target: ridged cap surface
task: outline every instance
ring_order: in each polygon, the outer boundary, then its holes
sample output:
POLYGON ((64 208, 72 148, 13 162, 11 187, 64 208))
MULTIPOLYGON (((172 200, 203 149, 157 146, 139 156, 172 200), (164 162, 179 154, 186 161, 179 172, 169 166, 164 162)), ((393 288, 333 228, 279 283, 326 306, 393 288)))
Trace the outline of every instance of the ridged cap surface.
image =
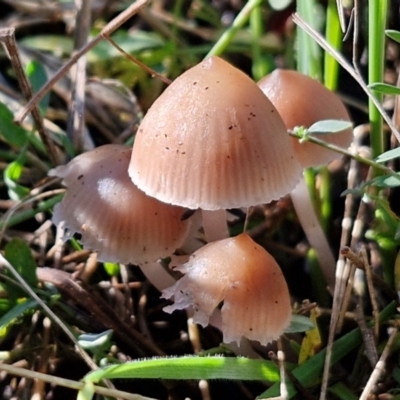
POLYGON ((64 239, 68 239, 75 233, 81 234, 81 241, 84 247, 98 252, 98 259, 102 261, 140 264, 156 260, 169 255, 182 244, 188 231, 188 221, 181 221, 180 217, 184 211, 182 208, 163 203, 146 195, 133 184, 127 173, 131 153, 131 149, 121 145, 106 145, 80 155, 64 166, 60 166, 50 171, 50 175, 63 178, 63 183, 67 188, 64 198, 54 209, 53 222, 57 225, 64 221, 65 234, 64 239))
POLYGON ((136 185, 148 194, 165 202, 191 208, 215 209, 251 206, 272 201, 290 192, 300 178, 301 168, 293 156, 289 138, 284 125, 275 108, 253 81, 246 75, 218 57, 211 57, 187 71, 175 80, 151 106, 140 126, 135 140, 129 174, 136 185))

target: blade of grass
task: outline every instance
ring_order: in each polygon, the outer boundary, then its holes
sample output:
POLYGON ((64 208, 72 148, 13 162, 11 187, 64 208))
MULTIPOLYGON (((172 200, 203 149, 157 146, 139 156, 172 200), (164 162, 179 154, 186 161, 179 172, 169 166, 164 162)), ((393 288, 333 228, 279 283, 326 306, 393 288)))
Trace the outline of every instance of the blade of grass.
MULTIPOLYGON (((298 27, 296 31, 297 39, 297 70, 316 79, 321 80, 321 52, 316 42, 304 32, 304 30, 298 27)), ((315 25, 317 21, 315 17, 317 6, 314 0, 302 0, 297 2, 297 13, 302 16, 302 18, 315 29, 317 28, 315 25)))
POLYGON ((229 357, 211 356, 204 357, 192 356, 186 356, 175 358, 157 358, 135 361, 122 364, 112 365, 90 373, 84 378, 84 382, 91 382, 96 383, 102 379, 134 379, 138 378, 151 379, 193 379, 197 380, 204 379, 250 380, 259 380, 273 382, 279 382, 279 370, 275 363, 271 361, 229 357))
MULTIPOLYGON (((384 78, 385 44, 385 32, 387 16, 387 0, 373 1, 369 2, 368 13, 369 17, 368 66, 368 83, 372 84, 376 82, 383 82, 384 78)), ((369 100, 369 115, 371 131, 370 144, 372 151, 372 158, 378 157, 384 150, 383 125, 382 115, 370 98, 369 100)), ((378 102, 382 103, 383 97, 381 93, 375 91, 375 96, 378 102)), ((378 171, 374 169, 374 175, 379 175, 378 171)))
MULTIPOLYGON (((340 24, 336 0, 329 0, 328 3, 326 15, 326 26, 325 33, 327 41, 337 50, 340 50, 342 41, 342 37, 340 24)), ((339 66, 338 62, 329 53, 325 52, 324 55, 324 84, 327 88, 331 90, 335 90, 337 86, 339 66)))
POLYGON ((255 81, 259 80, 267 74, 268 70, 268 65, 265 61, 262 55, 262 48, 260 42, 260 40, 263 34, 263 19, 262 8, 261 4, 257 4, 254 8, 251 13, 250 18, 250 27, 252 38, 252 74, 255 81))
POLYGON ((253 9, 262 3, 262 0, 249 0, 238 14, 230 27, 226 30, 224 32, 214 45, 205 58, 207 58, 213 55, 219 56, 224 52, 233 39, 235 35, 247 22, 253 9))

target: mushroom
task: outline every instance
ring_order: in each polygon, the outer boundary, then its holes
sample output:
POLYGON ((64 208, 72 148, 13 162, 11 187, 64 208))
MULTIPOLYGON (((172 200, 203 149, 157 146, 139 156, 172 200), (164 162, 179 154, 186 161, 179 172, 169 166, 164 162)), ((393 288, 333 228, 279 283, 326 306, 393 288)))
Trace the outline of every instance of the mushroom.
POLYGON ((64 240, 71 238, 74 233, 79 233, 84 247, 98 252, 98 259, 102 261, 139 264, 150 281, 161 290, 176 281, 165 276, 159 281, 158 275, 160 270, 157 266, 156 261, 173 253, 184 241, 189 229, 189 220, 182 221, 181 217, 185 210, 183 208, 166 204, 146 195, 132 183, 127 172, 132 149, 121 145, 105 145, 77 156, 66 165, 50 170, 49 175, 63 178, 63 183, 67 188, 64 198, 54 209, 53 222, 57 225, 63 222, 64 240))
MULTIPOLYGON (((142 121, 135 139, 129 173, 134 183, 147 194, 165 202, 193 209, 216 210, 251 206, 272 201, 289 192, 298 181, 301 174, 299 165, 293 155, 285 127, 276 109, 252 80, 243 73, 218 57, 213 56, 185 72, 172 83, 154 103, 142 121)), ((208 241, 228 236, 224 211, 219 211, 206 220, 216 223, 210 230, 204 218, 203 223, 208 241), (221 224, 221 220, 225 226, 219 231, 221 224)))
POLYGON ((188 262, 176 268, 185 275, 173 286, 163 291, 163 297, 169 299, 174 297, 174 304, 163 308, 167 312, 192 307, 194 311, 193 322, 206 326, 213 311, 223 301, 223 305, 221 310, 223 339, 225 343, 235 342, 239 344, 242 337, 259 341, 263 346, 278 338, 289 325, 291 317, 290 297, 285 279, 278 265, 272 256, 263 248, 257 244, 246 234, 241 234, 235 237, 216 241, 208 244, 193 253, 188 262))
MULTIPOLYGON (((316 80, 297 71, 291 70, 276 69, 257 83, 259 87, 274 105, 278 111, 287 129, 292 130, 296 127, 302 126, 307 128, 320 120, 337 120, 350 121, 350 117, 341 99, 333 92, 316 80)), ((297 158, 303 168, 319 166, 328 164, 332 160, 340 158, 341 154, 307 141, 301 142, 296 138, 290 137, 297 158)), ((335 133, 323 135, 323 139, 327 142, 345 148, 350 146, 353 136, 352 128, 335 133)))
MULTIPOLYGON (((288 130, 292 130, 296 127, 303 126, 307 128, 318 121, 330 119, 350 121, 349 114, 339 97, 319 82, 297 71, 277 69, 262 79, 258 85, 278 110, 288 130)), ((305 182, 302 179, 291 193, 292 201, 298 217, 309 242, 316 252, 319 263, 325 277, 328 287, 333 288, 335 280, 335 259, 313 208, 305 182)), ((297 159, 304 168, 314 166, 327 165, 330 161, 342 157, 338 153, 306 141, 302 142, 295 138, 291 138, 292 145, 297 159)), ((351 144, 353 134, 351 128, 337 133, 325 134, 323 138, 326 142, 346 148, 351 144)))

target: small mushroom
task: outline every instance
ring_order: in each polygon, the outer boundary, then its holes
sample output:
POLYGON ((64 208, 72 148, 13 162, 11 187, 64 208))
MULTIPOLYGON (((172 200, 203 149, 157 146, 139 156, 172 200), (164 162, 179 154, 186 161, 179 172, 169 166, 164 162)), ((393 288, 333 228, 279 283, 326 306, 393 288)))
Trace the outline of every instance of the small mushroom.
MULTIPOLYGON (((291 191, 300 178, 300 168, 291 151, 290 142, 283 122, 275 108, 253 81, 246 75, 218 57, 211 57, 185 72, 173 82, 154 103, 142 121, 135 139, 129 173, 134 183, 147 194, 165 202, 193 209, 218 210, 251 206, 272 201, 291 191)), ((212 239, 220 237, 210 232, 212 239)), ((211 222, 219 217, 215 216, 210 217, 211 222)), ((221 219, 225 222, 225 215, 223 211, 221 219)))
POLYGON ((173 286, 163 291, 163 298, 174 298, 174 304, 164 308, 166 312, 192 307, 194 311, 194 322, 206 326, 213 311, 222 301, 224 302, 221 310, 223 339, 225 343, 235 342, 239 343, 242 337, 258 341, 264 345, 278 338, 290 324, 291 312, 290 298, 287 285, 279 266, 271 255, 263 248, 257 244, 245 233, 234 237, 210 243, 193 253, 188 262, 176 268, 185 275, 173 286))
MULTIPOLYGON (((277 69, 262 79, 258 85, 278 110, 288 130, 301 126, 307 128, 318 121, 330 119, 350 121, 349 115, 344 105, 338 96, 319 82, 297 71, 277 69)), ((335 281, 335 259, 311 202, 305 180, 301 180, 291 194, 292 201, 300 222, 310 244, 315 250, 321 268, 329 288, 333 289, 335 281)), ((330 161, 342 157, 338 153, 306 141, 302 142, 295 138, 291 138, 292 144, 296 158, 304 168, 315 166, 327 165, 330 161)), ((350 145, 353 137, 352 128, 337 133, 327 134, 323 136, 324 141, 346 148, 350 145)))
MULTIPOLYGON (((297 71, 277 69, 258 82, 258 86, 276 107, 284 122, 287 129, 292 130, 296 127, 303 126, 308 128, 315 123, 322 120, 337 120, 350 121, 350 117, 341 99, 333 92, 316 80, 297 71)), ((298 139, 291 138, 292 143, 297 159, 304 168, 315 166, 327 165, 330 161, 340 158, 341 154, 306 141, 300 143, 298 139)), ((354 136, 351 128, 338 133, 324 134, 322 139, 327 142, 344 148, 348 148, 354 136)))
MULTIPOLYGON (((65 240, 72 237, 74 233, 79 233, 84 247, 98 252, 98 260, 103 261, 149 265, 148 270, 152 272, 152 264, 160 258, 168 256, 185 241, 189 226, 189 220, 182 221, 183 208, 166 204, 146 195, 133 184, 127 172, 132 149, 121 145, 105 145, 80 155, 64 166, 60 166, 50 171, 49 175, 63 178, 63 183, 67 188, 64 198, 54 209, 53 222, 57 225, 63 222, 65 240)), ((166 286, 156 284, 161 290, 166 286)))

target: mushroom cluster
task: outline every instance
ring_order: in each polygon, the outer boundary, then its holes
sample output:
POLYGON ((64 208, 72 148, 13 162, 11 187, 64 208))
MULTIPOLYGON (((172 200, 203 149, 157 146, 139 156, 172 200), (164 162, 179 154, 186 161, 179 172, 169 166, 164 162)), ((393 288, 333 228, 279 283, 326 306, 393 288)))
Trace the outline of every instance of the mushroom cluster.
POLYGON ((61 177, 68 190, 64 199, 55 209, 53 220, 57 225, 63 221, 67 239, 75 232, 81 233, 83 246, 98 251, 100 260, 107 261, 130 262, 143 265, 172 254, 180 246, 188 235, 190 219, 182 218, 186 209, 201 209, 204 217, 202 223, 208 244, 193 253, 187 263, 176 267, 184 276, 162 294, 166 298, 174 298, 175 303, 165 308, 167 312, 188 307, 193 307, 195 321, 203 325, 207 324, 211 314, 222 301, 222 329, 225 342, 239 341, 243 336, 265 344, 279 337, 289 323, 291 314, 290 299, 286 283, 278 265, 272 257, 246 234, 228 239, 225 209, 246 207, 267 203, 290 192, 300 179, 302 169, 293 152, 284 122, 275 107, 259 87, 246 75, 218 57, 210 57, 178 77, 151 106, 138 129, 133 150, 117 145, 105 146, 77 157, 65 166, 56 168, 51 174, 61 177), (142 216, 145 222, 136 222, 142 216))

